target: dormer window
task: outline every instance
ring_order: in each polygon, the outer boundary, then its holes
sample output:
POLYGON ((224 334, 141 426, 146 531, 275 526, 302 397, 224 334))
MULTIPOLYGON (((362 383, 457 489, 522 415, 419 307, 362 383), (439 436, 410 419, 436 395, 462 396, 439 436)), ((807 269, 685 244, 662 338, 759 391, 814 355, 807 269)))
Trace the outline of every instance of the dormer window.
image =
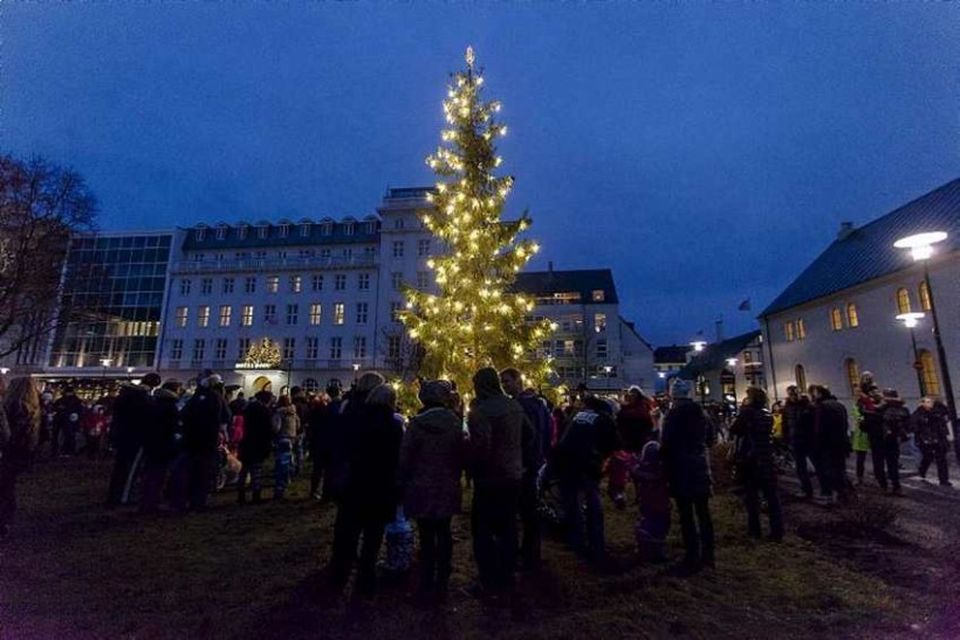
POLYGON ((353 235, 354 231, 354 222, 345 222, 343 228, 344 230, 344 234, 349 236, 353 235))
POLYGON ((401 217, 397 217, 394 221, 394 226, 395 230, 402 230, 404 227, 404 219, 401 217))
POLYGON ((227 225, 221 225, 217 227, 216 238, 218 240, 223 240, 226 238, 227 230, 227 225))
POLYGON ((311 227, 310 223, 301 223, 300 228, 300 237, 308 237, 310 234, 310 227, 311 227))
POLYGON ((603 302, 605 299, 605 294, 603 290, 592 290, 592 300, 595 302, 603 302))
POLYGON ((373 221, 369 221, 365 223, 365 233, 371 235, 375 233, 375 222, 373 221))
POLYGON ((321 224, 321 234, 324 236, 328 236, 332 235, 333 229, 333 224, 330 222, 325 222, 321 224))
POLYGON ((279 238, 285 238, 288 236, 289 228, 288 224, 284 223, 279 225, 279 238))
POLYGON ((240 225, 237 229, 237 234, 239 239, 244 240, 247 234, 247 225, 243 224, 245 225, 240 225))
POLYGON ((204 227, 200 227, 195 230, 195 238, 197 242, 201 242, 204 240, 205 234, 206 229, 204 227))
POLYGON ((261 239, 265 239, 267 238, 267 234, 268 228, 266 225, 262 225, 258 227, 258 238, 261 239))

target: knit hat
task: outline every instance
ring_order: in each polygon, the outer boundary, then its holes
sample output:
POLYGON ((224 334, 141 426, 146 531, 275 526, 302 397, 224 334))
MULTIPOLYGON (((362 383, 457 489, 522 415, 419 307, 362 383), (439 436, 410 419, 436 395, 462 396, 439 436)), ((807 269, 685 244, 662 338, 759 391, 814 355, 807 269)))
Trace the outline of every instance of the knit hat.
POLYGON ((426 406, 448 406, 453 392, 451 382, 444 380, 431 380, 423 383, 418 396, 421 403, 426 406))
POLYGON ((670 396, 673 398, 689 398, 691 391, 691 386, 689 382, 679 378, 675 378, 670 390, 670 396))
POLYGON ((883 397, 886 399, 892 399, 899 400, 900 396, 896 390, 891 388, 883 389, 883 397))

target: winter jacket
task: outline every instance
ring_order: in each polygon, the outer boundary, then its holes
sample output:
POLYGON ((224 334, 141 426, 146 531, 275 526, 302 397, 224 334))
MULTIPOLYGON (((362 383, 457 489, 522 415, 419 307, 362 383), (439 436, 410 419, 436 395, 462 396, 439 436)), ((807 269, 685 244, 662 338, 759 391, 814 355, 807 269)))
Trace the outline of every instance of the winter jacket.
POLYGON ((7 417, 6 412, 3 407, 3 398, 0 396, 0 457, 2 457, 2 453, 6 448, 11 438, 11 431, 9 421, 7 417))
POLYGON ((707 446, 712 443, 712 428, 707 417, 699 405, 685 397, 677 401, 674 407, 669 411, 664 420, 661 452, 666 470, 671 494, 679 498, 695 499, 710 496, 712 491, 712 480, 707 446))
POLYGON ((272 428, 274 433, 278 438, 294 440, 299 432, 300 428, 300 423, 296 408, 294 405, 279 407, 275 410, 272 420, 272 428))
POLYGON ((860 422, 860 428, 869 435, 876 436, 882 434, 883 411, 871 395, 875 388, 874 386, 860 391, 856 404, 861 417, 860 422))
POLYGON ((901 400, 893 398, 889 398, 884 401, 882 416, 883 436, 886 441, 902 442, 907 440, 909 435, 911 416, 901 400))
POLYGON ((921 406, 914 413, 911 420, 911 427, 915 434, 917 446, 922 450, 935 451, 946 451, 948 447, 949 427, 949 414, 946 406, 937 402, 931 410, 926 410, 921 406))
POLYGON ((617 417, 617 426, 624 451, 639 452, 644 445, 654 428, 654 423, 649 402, 641 398, 638 402, 623 405, 617 417))
POLYGON ((469 452, 474 481, 480 486, 501 486, 522 480, 524 468, 524 434, 532 434, 533 429, 521 405, 503 393, 496 372, 492 369, 481 369, 475 377, 476 398, 472 404, 468 420, 470 439, 469 452))
POLYGON ((784 403, 782 412, 783 420, 783 437, 795 446, 803 446, 812 447, 814 440, 813 418, 811 404, 806 397, 801 397, 795 400, 788 398, 784 403))
POLYGON ((238 448, 238 457, 244 464, 261 464, 270 454, 274 436, 270 408, 265 405, 255 398, 247 403, 244 410, 244 433, 238 448))
POLYGON ((585 409, 575 415, 557 447, 554 459, 556 469, 561 478, 572 480, 585 479, 599 480, 602 476, 604 463, 611 454, 622 446, 614 420, 609 415, 589 409, 585 409))
POLYGON ((18 471, 24 471, 30 468, 35 450, 39 441, 41 418, 41 412, 32 413, 27 411, 20 405, 5 408, 0 404, 0 413, 4 413, 9 430, 9 437, 2 449, 0 449, 2 464, 18 471))
POLYGON ((536 473, 549 454, 552 445, 553 429, 552 415, 545 401, 531 391, 525 391, 516 397, 524 411, 533 428, 533 442, 529 442, 533 448, 530 452, 529 459, 525 464, 525 468, 528 474, 536 473))
POLYGON ((144 456, 148 462, 159 464, 167 463, 175 457, 177 450, 176 435, 180 428, 180 418, 178 408, 179 397, 172 391, 165 389, 158 389, 153 399, 154 413, 153 418, 146 423, 146 428, 143 434, 143 442, 144 456))
POLYGON ((464 437, 460 419, 448 408, 434 407, 421 412, 410 421, 409 427, 403 438, 399 462, 399 485, 403 502, 405 516, 412 518, 445 518, 459 513, 461 505, 460 477, 463 471, 464 437))
POLYGON ((744 404, 730 428, 730 434, 737 438, 738 452, 742 452, 742 458, 737 460, 744 477, 760 481, 768 481, 775 478, 776 472, 772 441, 773 420, 769 411, 761 405, 744 404))
POLYGON ((123 385, 114 404, 113 420, 111 426, 111 441, 113 445, 121 455, 134 455, 143 444, 145 432, 153 429, 152 422, 154 418, 154 405, 147 387, 140 385, 123 385))
POLYGON ((841 458, 849 454, 852 450, 849 434, 849 425, 847 409, 835 397, 830 396, 814 403, 815 444, 816 450, 825 456, 841 458))
POLYGON ((324 465, 329 461, 329 457, 333 435, 337 422, 340 418, 342 401, 338 398, 332 400, 327 404, 315 403, 308 412, 307 416, 308 428, 307 435, 310 452, 315 461, 321 461, 324 465))
POLYGON ((230 423, 231 418, 228 406, 223 396, 217 392, 205 387, 200 387, 184 407, 181 416, 183 428, 183 448, 185 452, 196 455, 213 455, 217 451, 221 429, 230 423))
POLYGON ((55 426, 63 430, 73 429, 78 431, 84 410, 83 402, 75 395, 64 395, 54 403, 54 409, 55 413, 54 422, 55 426))
POLYGON ((347 451, 347 472, 341 500, 363 516, 388 522, 394 518, 398 504, 397 479, 397 469, 403 432, 402 419, 385 406, 364 404, 354 407, 345 422, 347 451))

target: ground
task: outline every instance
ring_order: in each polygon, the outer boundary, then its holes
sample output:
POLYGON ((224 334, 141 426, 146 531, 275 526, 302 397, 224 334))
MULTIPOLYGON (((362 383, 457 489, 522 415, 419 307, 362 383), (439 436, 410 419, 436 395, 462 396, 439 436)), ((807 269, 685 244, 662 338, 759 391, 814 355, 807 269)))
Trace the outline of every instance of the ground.
MULTIPOLYGON (((669 566, 649 567, 635 560, 632 538, 633 511, 617 512, 608 504, 607 533, 615 565, 599 571, 577 560, 555 539, 545 543, 545 572, 522 579, 514 596, 495 602, 479 602, 463 590, 474 578, 466 516, 456 519, 455 573, 450 596, 445 605, 425 606, 412 596, 413 581, 385 585, 373 600, 331 594, 324 586, 322 568, 329 556, 334 508, 307 499, 304 479, 296 479, 289 502, 238 507, 230 493, 217 495, 214 508, 203 514, 140 516, 131 509, 106 510, 101 504, 111 463, 76 459, 43 462, 21 480, 21 511, 12 537, 0 547, 0 638, 233 638, 314 637, 337 638, 447 637, 570 638, 584 637, 769 638, 959 638, 960 491, 923 486, 915 479, 907 480, 907 498, 886 498, 865 486, 856 507, 830 509, 789 500, 786 506, 788 537, 783 544, 748 542, 741 503, 723 487, 713 502, 718 538, 717 569, 686 578, 673 575, 669 566)), ((675 526, 671 536, 671 554, 676 558, 681 550, 675 526)))

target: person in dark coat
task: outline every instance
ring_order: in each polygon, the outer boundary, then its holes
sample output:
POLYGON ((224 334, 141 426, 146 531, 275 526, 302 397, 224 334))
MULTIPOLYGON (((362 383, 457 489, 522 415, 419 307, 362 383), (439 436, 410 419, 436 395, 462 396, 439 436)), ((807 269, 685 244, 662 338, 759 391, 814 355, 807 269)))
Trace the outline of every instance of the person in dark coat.
POLYGON ((309 453, 312 463, 310 492, 312 497, 323 502, 331 501, 334 493, 330 470, 333 463, 331 456, 331 443, 337 422, 340 418, 342 402, 341 394, 342 390, 339 381, 332 379, 325 390, 330 401, 324 402, 316 399, 307 413, 307 436, 309 453), (323 494, 319 492, 323 481, 323 494))
POLYGON ((527 453, 534 444, 533 429, 521 405, 503 392, 497 370, 488 367, 479 370, 473 377, 475 395, 468 418, 470 466, 474 490, 471 518, 475 560, 478 568, 480 589, 492 592, 511 586, 514 582, 517 554, 517 518, 522 479, 524 472, 524 438, 527 437, 527 453))
POLYGON ((820 470, 814 451, 814 438, 813 415, 810 399, 795 385, 789 385, 787 389, 787 398, 783 406, 783 435, 785 440, 790 443, 795 462, 796 473, 801 485, 801 497, 805 499, 811 499, 814 493, 813 485, 811 481, 809 467, 813 466, 815 472, 820 480, 820 470))
POLYGON ((212 374, 204 378, 194 394, 184 407, 181 414, 183 429, 183 451, 185 455, 185 469, 187 473, 190 507, 196 510, 205 510, 216 467, 220 434, 224 433, 231 420, 230 412, 222 392, 222 382, 217 374, 212 374))
POLYGON ((244 410, 244 434, 238 448, 238 457, 242 464, 238 482, 238 504, 246 504, 246 485, 249 476, 253 503, 261 502, 261 476, 263 464, 270 454, 274 436, 272 428, 272 409, 273 397, 270 391, 263 390, 254 395, 254 399, 246 403, 244 410))
POLYGON ((157 510, 169 466, 177 454, 177 434, 180 429, 180 422, 178 406, 181 384, 174 379, 164 383, 162 387, 156 391, 153 398, 154 416, 146 425, 148 429, 144 434, 143 443, 144 475, 140 506, 140 511, 144 513, 153 512, 157 510))
POLYGON ((902 495, 899 472, 900 454, 901 443, 907 440, 909 435, 911 416, 895 389, 885 389, 883 393, 882 418, 882 432, 883 436, 881 442, 885 471, 891 483, 891 493, 898 496, 902 495))
POLYGON ((868 437, 874 475, 879 487, 886 492, 888 484, 887 477, 885 471, 885 463, 883 441, 883 404, 882 395, 878 387, 874 382, 872 373, 866 371, 861 377, 856 403, 858 411, 861 417, 860 428, 868 437))
POLYGON ((939 485, 944 486, 951 486, 949 479, 947 456, 949 448, 949 412, 946 406, 941 402, 930 396, 922 398, 921 404, 913 414, 911 427, 915 435, 916 441, 922 456, 918 471, 921 480, 926 481, 926 474, 932 462, 936 462, 939 485))
POLYGON ((541 564, 541 538, 540 515, 537 508, 539 503, 538 486, 538 474, 550 451, 552 436, 552 416, 546 402, 535 393, 533 389, 523 389, 523 376, 516 368, 507 368, 500 372, 500 380, 504 392, 520 404, 526 415, 532 430, 525 438, 527 445, 525 451, 524 466, 519 507, 523 533, 520 549, 520 555, 523 568, 528 571, 537 571, 541 564))
POLYGON ((827 505, 838 499, 845 504, 849 497, 849 482, 846 471, 846 460, 853 451, 849 435, 849 422, 847 410, 836 398, 826 386, 813 384, 813 408, 816 455, 821 466, 821 494, 827 505))
POLYGON ((84 412, 84 405, 72 387, 66 387, 62 397, 54 402, 54 414, 51 450, 51 455, 56 458, 58 454, 67 455, 76 455, 76 437, 79 430, 84 412))
POLYGON ((114 404, 113 420, 111 424, 110 439, 115 452, 114 465, 108 489, 107 506, 114 506, 128 503, 132 484, 140 463, 145 434, 155 429, 154 421, 156 417, 152 395, 153 389, 160 385, 161 380, 159 375, 151 372, 145 375, 139 385, 125 385, 121 387, 118 397, 114 404))
POLYGON ((236 397, 229 402, 228 406, 232 416, 242 415, 247 405, 247 401, 243 391, 237 391, 236 397))
POLYGON ((0 411, 3 415, 0 421, 0 542, 8 536, 16 508, 15 487, 18 476, 31 468, 34 454, 39 441, 42 413, 39 391, 34 378, 27 376, 12 379, 1 400, 0 411))
POLYGON ((781 505, 777 489, 776 472, 771 434, 773 425, 773 419, 767 407, 768 400, 765 392, 758 387, 749 387, 746 391, 746 398, 729 431, 735 439, 735 459, 738 475, 743 485, 748 521, 748 532, 751 537, 761 538, 760 507, 760 494, 767 501, 770 524, 770 540, 781 541, 784 533, 781 505))
POLYGON ((402 420, 395 414, 396 394, 390 385, 384 384, 384 378, 373 371, 361 376, 344 411, 341 427, 346 430, 346 451, 349 471, 341 494, 338 499, 338 509, 334 529, 332 576, 335 585, 341 587, 346 583, 356 557, 358 542, 362 534, 363 540, 359 556, 357 589, 364 594, 370 594, 375 588, 375 567, 386 525, 395 518, 398 504, 397 469, 403 431, 402 420))
POLYGON ((412 419, 403 439, 400 455, 398 476, 405 516, 416 520, 420 538, 420 589, 425 592, 435 590, 442 595, 446 590, 452 567, 452 549, 451 518, 461 510, 461 491, 460 478, 463 472, 464 436, 462 421, 449 407, 452 386, 446 380, 435 380, 422 383, 419 398, 424 408, 412 419))
POLYGON ((708 502, 712 494, 712 481, 707 447, 712 445, 713 430, 703 409, 690 398, 691 386, 686 380, 676 379, 671 389, 673 405, 664 419, 662 434, 661 455, 665 466, 670 491, 676 503, 685 549, 684 565, 689 570, 695 570, 702 565, 710 567, 714 566, 714 530, 708 502))

